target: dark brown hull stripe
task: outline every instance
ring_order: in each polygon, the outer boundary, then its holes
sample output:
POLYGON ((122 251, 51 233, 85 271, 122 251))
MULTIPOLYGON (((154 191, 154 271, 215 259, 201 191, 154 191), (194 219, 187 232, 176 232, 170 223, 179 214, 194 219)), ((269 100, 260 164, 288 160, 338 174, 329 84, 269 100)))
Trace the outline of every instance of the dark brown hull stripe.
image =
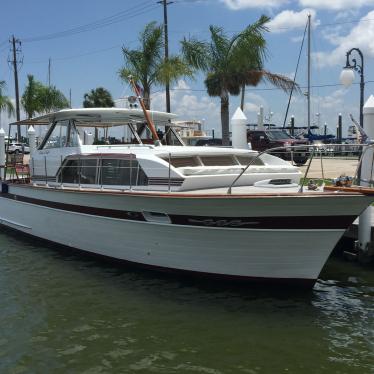
MULTIPOLYGON (((349 215, 341 216, 285 216, 263 217, 226 217, 204 216, 193 216, 170 214, 168 216, 172 224, 205 227, 220 227, 246 229, 341 229, 345 229, 355 220, 356 216, 349 215)), ((2 197, 18 201, 55 209, 92 215, 119 219, 145 222, 147 221, 142 212, 128 211, 69 204, 52 201, 37 199, 24 196, 7 193, 0 193, 2 197)), ((157 212, 147 212, 157 215, 166 216, 157 212)))

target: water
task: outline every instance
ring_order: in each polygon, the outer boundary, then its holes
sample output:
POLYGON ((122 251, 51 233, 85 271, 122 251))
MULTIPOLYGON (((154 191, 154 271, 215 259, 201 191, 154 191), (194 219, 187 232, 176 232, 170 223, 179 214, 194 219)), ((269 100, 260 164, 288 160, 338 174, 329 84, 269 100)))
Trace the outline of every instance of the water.
POLYGON ((366 268, 336 260, 330 261, 313 291, 300 293, 273 292, 246 287, 229 286, 192 280, 181 279, 128 269, 123 265, 104 262, 95 258, 79 255, 10 234, 0 233, 0 373, 201 373, 205 374, 238 373, 374 373, 374 267, 366 268))

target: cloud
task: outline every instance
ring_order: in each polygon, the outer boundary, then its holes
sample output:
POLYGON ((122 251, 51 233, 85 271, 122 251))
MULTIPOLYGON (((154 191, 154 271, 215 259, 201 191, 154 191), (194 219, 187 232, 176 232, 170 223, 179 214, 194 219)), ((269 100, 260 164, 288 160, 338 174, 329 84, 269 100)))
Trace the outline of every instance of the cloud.
POLYGON ((295 43, 297 43, 302 42, 303 38, 303 36, 301 35, 298 36, 292 37, 291 36, 290 40, 295 43))
POLYGON ((374 0, 299 0, 299 6, 309 6, 318 9, 337 10, 341 10, 359 8, 366 6, 374 6, 374 0))
POLYGON ((337 13, 335 17, 335 20, 339 21, 348 20, 352 19, 354 17, 358 17, 359 13, 359 11, 356 7, 356 9, 351 9, 343 10, 337 13))
POLYGON ((343 65, 345 61, 345 56, 347 51, 354 47, 361 50, 366 58, 370 57, 374 57, 374 23, 370 22, 374 17, 374 11, 370 11, 367 15, 362 18, 356 26, 352 28, 348 35, 341 35, 339 32, 331 33, 326 36, 330 43, 337 47, 331 51, 325 52, 317 52, 313 54, 313 58, 320 67, 328 66, 343 65))
POLYGON ((319 104, 322 109, 331 109, 329 108, 336 110, 343 107, 344 103, 344 97, 347 93, 347 90, 343 89, 339 89, 334 91, 330 94, 323 97, 324 98, 318 97, 314 98, 315 102, 319 101, 319 104))
POLYGON ((292 29, 305 27, 307 20, 308 15, 310 14, 312 21, 312 25, 315 26, 319 25, 320 21, 316 19, 316 11, 313 9, 304 9, 299 12, 291 10, 285 10, 276 15, 268 24, 268 26, 272 32, 279 33, 288 31, 292 29))
POLYGON ((276 8, 288 3, 289 3, 289 0, 219 0, 223 3, 229 8, 233 10, 238 10, 248 8, 276 8))
MULTIPOLYGON (((178 114, 178 120, 203 120, 208 128, 213 128, 220 129, 220 108, 216 99, 208 97, 203 91, 201 95, 193 94, 193 91, 190 91, 190 86, 183 80, 179 80, 175 86, 171 90, 171 104, 172 112, 178 114)), ((153 110, 165 111, 165 92, 158 92, 153 94, 151 104, 153 110)))

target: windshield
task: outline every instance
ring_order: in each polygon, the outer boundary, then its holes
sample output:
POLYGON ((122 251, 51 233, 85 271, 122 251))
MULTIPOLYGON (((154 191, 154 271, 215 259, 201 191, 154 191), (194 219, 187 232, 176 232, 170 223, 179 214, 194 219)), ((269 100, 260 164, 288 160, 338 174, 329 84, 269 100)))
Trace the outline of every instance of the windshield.
POLYGON ((282 130, 274 130, 266 132, 268 136, 271 140, 288 139, 292 139, 292 138, 286 131, 282 130))

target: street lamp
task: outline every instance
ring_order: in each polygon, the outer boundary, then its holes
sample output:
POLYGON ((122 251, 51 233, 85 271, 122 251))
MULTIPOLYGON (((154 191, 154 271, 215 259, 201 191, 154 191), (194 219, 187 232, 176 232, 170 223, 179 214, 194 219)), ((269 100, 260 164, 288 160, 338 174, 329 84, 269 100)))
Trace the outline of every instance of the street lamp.
POLYGON ((360 49, 356 48, 351 48, 346 54, 346 65, 343 69, 340 75, 340 82, 346 87, 350 86, 354 82, 355 75, 353 70, 357 71, 360 75, 360 125, 363 129, 363 117, 364 95, 364 84, 365 86, 364 77, 364 60, 363 55, 360 49), (356 59, 354 58, 350 61, 349 59, 353 51, 356 51, 360 57, 361 61, 361 64, 358 64, 356 59))

